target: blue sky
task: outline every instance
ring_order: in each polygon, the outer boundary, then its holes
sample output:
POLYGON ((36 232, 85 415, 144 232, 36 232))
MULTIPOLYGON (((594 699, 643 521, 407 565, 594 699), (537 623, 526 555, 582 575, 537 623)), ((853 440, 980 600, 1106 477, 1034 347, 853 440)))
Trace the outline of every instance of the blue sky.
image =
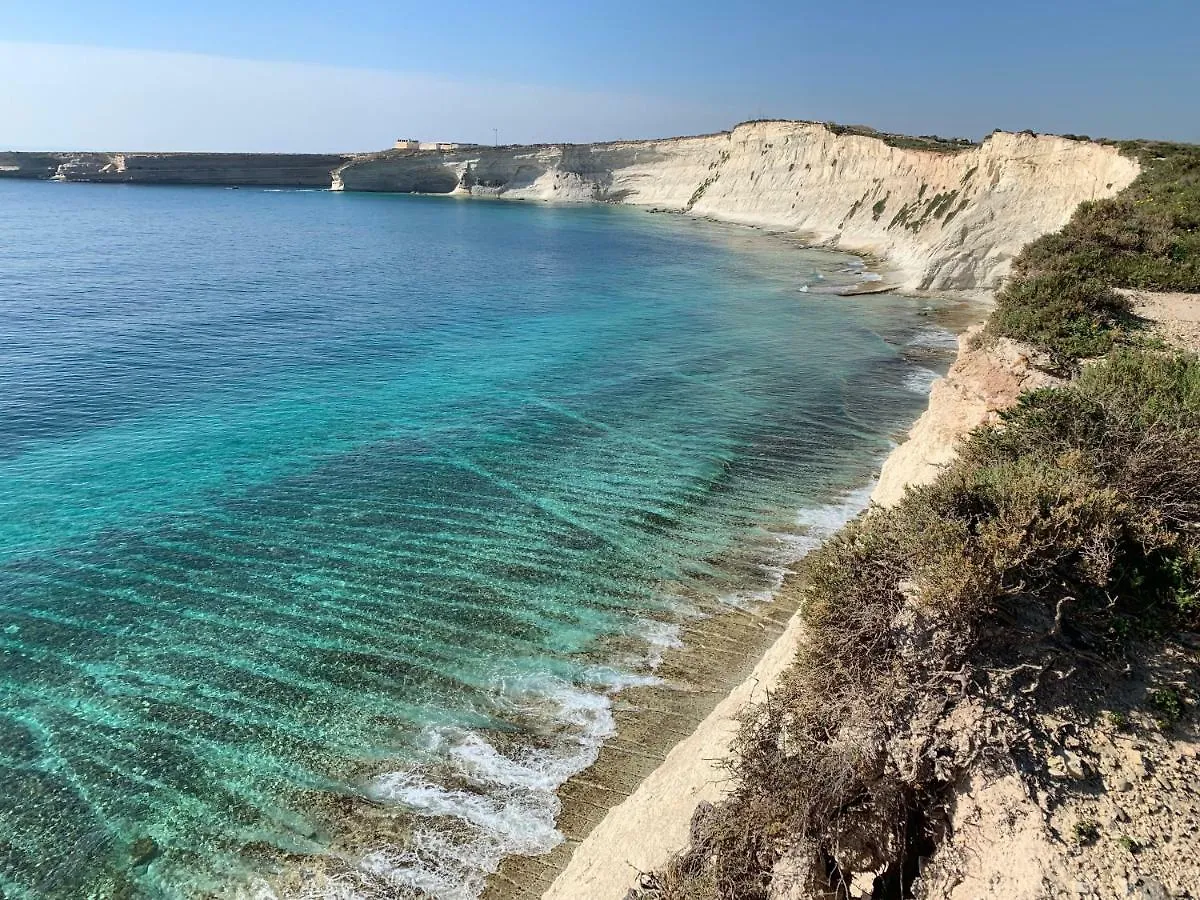
POLYGON ((211 0, 201 4, 125 0, 117 5, 61 0, 52 6, 0 1, 0 147, 64 149, 355 150, 379 147, 402 135, 491 142, 494 127, 504 141, 589 140, 713 131, 752 117, 827 119, 913 133, 982 136, 995 127, 1200 141, 1200 0, 1008 0, 1001 2, 910 0, 801 0, 571 3, 463 0, 456 3, 211 0))

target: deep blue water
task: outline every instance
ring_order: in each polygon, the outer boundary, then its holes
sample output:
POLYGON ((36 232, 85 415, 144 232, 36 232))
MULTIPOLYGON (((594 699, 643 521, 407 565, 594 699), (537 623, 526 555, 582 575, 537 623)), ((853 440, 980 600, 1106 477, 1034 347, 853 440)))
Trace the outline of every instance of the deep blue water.
POLYGON ((761 592, 814 511, 867 480, 892 435, 924 405, 911 348, 928 332, 917 302, 889 295, 840 299, 823 291, 857 280, 855 261, 736 229, 628 210, 291 191, 148 188, 0 182, 0 896, 16 898, 224 896, 255 879, 336 851, 357 866, 360 889, 468 897, 501 853, 553 847, 554 786, 589 761, 611 728, 610 692, 643 676, 680 619, 761 592), (378 819, 363 821, 361 796, 379 802, 378 819))

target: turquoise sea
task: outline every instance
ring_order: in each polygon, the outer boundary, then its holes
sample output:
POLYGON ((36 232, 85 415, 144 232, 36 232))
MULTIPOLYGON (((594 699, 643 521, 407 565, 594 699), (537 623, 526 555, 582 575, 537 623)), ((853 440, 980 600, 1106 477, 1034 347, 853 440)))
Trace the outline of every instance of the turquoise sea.
POLYGON ((939 339, 922 301, 887 295, 841 298, 830 291, 863 280, 861 261, 740 229, 628 209, 314 192, 0 183, 0 897, 14 898, 267 896, 264 876, 339 855, 354 873, 339 896, 472 897, 502 854, 553 848, 556 785, 591 761, 610 729, 613 692, 653 677, 654 662, 687 618, 762 596, 823 522, 852 508, 892 438, 919 414, 939 339))

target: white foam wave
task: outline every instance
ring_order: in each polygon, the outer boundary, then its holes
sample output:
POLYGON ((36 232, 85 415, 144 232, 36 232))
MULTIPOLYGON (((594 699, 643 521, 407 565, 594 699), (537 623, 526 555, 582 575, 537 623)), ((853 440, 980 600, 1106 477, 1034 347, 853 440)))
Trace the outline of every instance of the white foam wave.
POLYGON ((941 350, 956 350, 958 346, 958 338, 955 333, 946 329, 935 327, 928 327, 923 329, 907 342, 909 346, 941 350))
POLYGON ((934 382, 941 377, 938 372, 924 367, 917 367, 906 375, 903 381, 904 388, 920 395, 927 395, 930 391, 934 382))
MULTIPOLYGON (((504 787, 503 791, 487 793, 471 789, 452 789, 428 779, 418 772, 394 772, 376 779, 370 786, 369 796, 379 802, 399 804, 423 816, 454 818, 469 826, 474 826, 492 842, 498 842, 516 853, 539 853, 554 848, 562 837, 553 825, 557 810, 548 800, 555 786, 549 774, 510 760, 494 769, 495 776, 508 769, 517 777, 513 783, 476 782, 477 787, 504 787)), ((479 761, 487 766, 486 753, 479 761)))
POLYGON ((537 744, 502 749, 478 732, 454 726, 429 726, 421 737, 419 758, 407 767, 376 777, 366 786, 366 795, 380 804, 402 807, 413 816, 412 832, 403 844, 379 848, 361 859, 355 872, 366 896, 434 897, 444 900, 473 900, 483 891, 486 878, 508 854, 534 855, 548 852, 564 840, 555 823, 561 806, 555 791, 570 777, 595 762, 602 742, 615 733, 610 694, 630 683, 616 670, 597 667, 584 675, 598 689, 588 689, 551 676, 523 675, 499 680, 496 692, 498 711, 511 720, 536 722, 537 744))
POLYGON ((649 648, 646 663, 652 671, 657 670, 662 663, 667 650, 683 648, 682 633, 682 626, 676 622, 665 622, 657 620, 644 619, 637 622, 637 632, 647 643, 649 648))
MULTIPOLYGON (((660 686, 663 682, 655 673, 662 664, 667 651, 683 647, 681 622, 670 622, 646 618, 633 621, 624 634, 639 649, 617 654, 609 664, 597 664, 586 667, 579 676, 584 683, 600 689, 609 694, 617 693, 632 687, 660 686)), ((685 606, 681 606, 673 611, 682 619, 700 617, 699 611, 685 606)))
POLYGON ((869 506, 871 495, 877 483, 873 481, 864 486, 848 491, 829 503, 800 509, 795 516, 795 531, 773 533, 775 548, 771 562, 761 567, 767 586, 756 590, 737 592, 720 598, 728 605, 743 607, 768 601, 774 598, 794 565, 869 506))
POLYGON ((867 484, 844 493, 837 499, 826 504, 800 509, 796 515, 796 525, 806 529, 810 537, 819 537, 818 543, 845 525, 867 506, 877 483, 873 480, 867 484))
POLYGON ((583 673, 584 680, 611 693, 616 693, 631 687, 650 686, 661 684, 663 680, 655 675, 630 670, 642 665, 649 665, 653 656, 652 652, 641 658, 629 659, 629 668, 619 668, 614 666, 598 665, 587 667, 583 673))
POLYGON ((742 609, 766 602, 773 598, 781 586, 787 570, 783 568, 770 567, 763 570, 771 582, 767 587, 756 590, 743 590, 722 595, 718 601, 724 605, 742 609))

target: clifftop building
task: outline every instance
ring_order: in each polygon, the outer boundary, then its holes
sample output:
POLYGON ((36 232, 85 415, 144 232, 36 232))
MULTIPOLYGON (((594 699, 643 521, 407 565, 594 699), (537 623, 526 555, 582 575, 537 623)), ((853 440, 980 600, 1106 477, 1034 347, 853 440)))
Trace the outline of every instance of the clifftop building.
POLYGON ((475 146, 475 144, 454 142, 420 142, 418 150, 431 150, 446 151, 475 146))
POLYGON ((431 141, 420 141, 413 139, 398 139, 393 146, 393 150, 448 151, 479 145, 468 143, 431 141))

